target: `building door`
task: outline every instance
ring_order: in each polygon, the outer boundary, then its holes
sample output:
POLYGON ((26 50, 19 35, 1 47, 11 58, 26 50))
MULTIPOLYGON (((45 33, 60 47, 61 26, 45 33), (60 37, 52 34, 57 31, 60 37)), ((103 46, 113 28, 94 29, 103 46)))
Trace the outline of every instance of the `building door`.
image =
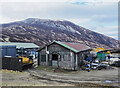
POLYGON ((57 67, 58 67, 58 61, 59 55, 57 53, 53 53, 52 56, 52 66, 57 67))
POLYGON ((52 54, 52 60, 58 61, 58 54, 52 54))

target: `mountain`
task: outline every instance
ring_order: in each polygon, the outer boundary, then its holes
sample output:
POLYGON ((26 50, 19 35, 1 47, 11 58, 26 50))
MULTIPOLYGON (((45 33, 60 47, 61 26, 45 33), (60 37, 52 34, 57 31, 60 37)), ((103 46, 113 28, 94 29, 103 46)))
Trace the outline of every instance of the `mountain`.
POLYGON ((97 47, 112 48, 116 48, 118 45, 118 41, 110 37, 106 36, 105 35, 94 32, 83 27, 77 25, 71 22, 63 20, 64 21, 58 20, 54 21, 54 20, 47 19, 29 18, 23 21, 19 21, 11 23, 3 24, 0 27, 0 34, 2 34, 0 40, 4 42, 6 41, 6 42, 10 41, 11 42, 32 42, 42 47, 43 46, 47 43, 50 42, 54 41, 52 40, 62 41, 73 42, 84 43, 91 47, 97 47))

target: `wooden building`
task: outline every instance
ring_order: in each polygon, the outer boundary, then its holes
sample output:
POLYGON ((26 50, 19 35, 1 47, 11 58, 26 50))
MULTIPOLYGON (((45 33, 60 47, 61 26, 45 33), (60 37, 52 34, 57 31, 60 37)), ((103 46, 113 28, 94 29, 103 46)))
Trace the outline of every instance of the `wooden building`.
POLYGON ((86 57, 87 56, 90 54, 91 48, 87 46, 84 44, 79 43, 75 43, 63 42, 62 42, 57 41, 53 42, 38 50, 38 65, 42 65, 51 66, 59 67, 64 69, 77 70, 82 64, 82 62, 86 57))

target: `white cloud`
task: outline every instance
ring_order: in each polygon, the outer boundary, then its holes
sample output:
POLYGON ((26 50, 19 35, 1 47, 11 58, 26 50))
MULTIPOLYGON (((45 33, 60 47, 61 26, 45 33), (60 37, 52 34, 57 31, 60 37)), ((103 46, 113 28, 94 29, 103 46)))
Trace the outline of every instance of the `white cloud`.
POLYGON ((119 2, 119 0, 68 0, 71 2, 119 2))
POLYGON ((115 26, 117 26, 118 14, 118 3, 114 0, 109 0, 109 2, 108 2, 101 0, 90 0, 85 1, 83 0, 79 0, 81 2, 90 2, 83 5, 77 5, 72 3, 77 2, 78 2, 78 0, 72 0, 73 1, 67 0, 53 0, 49 2, 49 0, 33 0, 20 0, 22 1, 14 0, 9 0, 9 2, 5 1, 7 0, 2 0, 1 10, 1 14, 0 19, 1 17, 1 23, 11 22, 21 20, 23 20, 30 17, 45 19, 52 19, 59 20, 59 19, 72 21, 72 22, 84 27, 98 32, 109 36, 116 36, 117 31, 113 32, 113 29, 117 29, 112 27, 115 26), (107 31, 110 30, 112 31, 107 31), (112 2, 113 1, 115 2, 112 2))
MULTIPOLYGON (((120 0, 9 0, 9 2, 118 2, 120 0)), ((8 2, 8 0, 1 0, 1 2, 8 2)))
MULTIPOLYGON (((67 2, 69 0, 9 0, 9 2, 67 2)), ((8 2, 8 0, 1 0, 1 2, 8 2)))
POLYGON ((118 36, 116 35, 113 36, 109 35, 111 37, 118 40, 118 36))
POLYGON ((99 26, 97 27, 96 27, 94 31, 104 34, 113 38, 118 39, 118 26, 100 26, 102 27, 99 26))
POLYGON ((74 23, 79 24, 90 22, 91 19, 89 18, 78 18, 74 19, 67 19, 74 23))
POLYGON ((118 17, 117 11, 116 14, 104 15, 106 14, 102 15, 93 15, 91 19, 95 21, 102 22, 108 22, 106 23, 111 22, 117 21, 118 17))

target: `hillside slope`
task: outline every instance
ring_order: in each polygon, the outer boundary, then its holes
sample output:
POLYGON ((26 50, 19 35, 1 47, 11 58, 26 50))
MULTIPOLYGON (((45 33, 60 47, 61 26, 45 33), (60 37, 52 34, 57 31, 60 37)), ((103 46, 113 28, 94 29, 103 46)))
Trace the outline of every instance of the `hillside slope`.
POLYGON ((54 40, 60 41, 75 42, 84 43, 91 47, 101 47, 110 48, 117 47, 118 45, 118 41, 112 38, 106 36, 89 30, 85 28, 79 26, 71 22, 67 21, 57 21, 46 19, 29 18, 23 21, 20 21, 6 24, 2 24, 1 27, 2 34, 0 40, 4 42, 4 41, 17 42, 32 42, 42 47, 45 44, 54 40))

